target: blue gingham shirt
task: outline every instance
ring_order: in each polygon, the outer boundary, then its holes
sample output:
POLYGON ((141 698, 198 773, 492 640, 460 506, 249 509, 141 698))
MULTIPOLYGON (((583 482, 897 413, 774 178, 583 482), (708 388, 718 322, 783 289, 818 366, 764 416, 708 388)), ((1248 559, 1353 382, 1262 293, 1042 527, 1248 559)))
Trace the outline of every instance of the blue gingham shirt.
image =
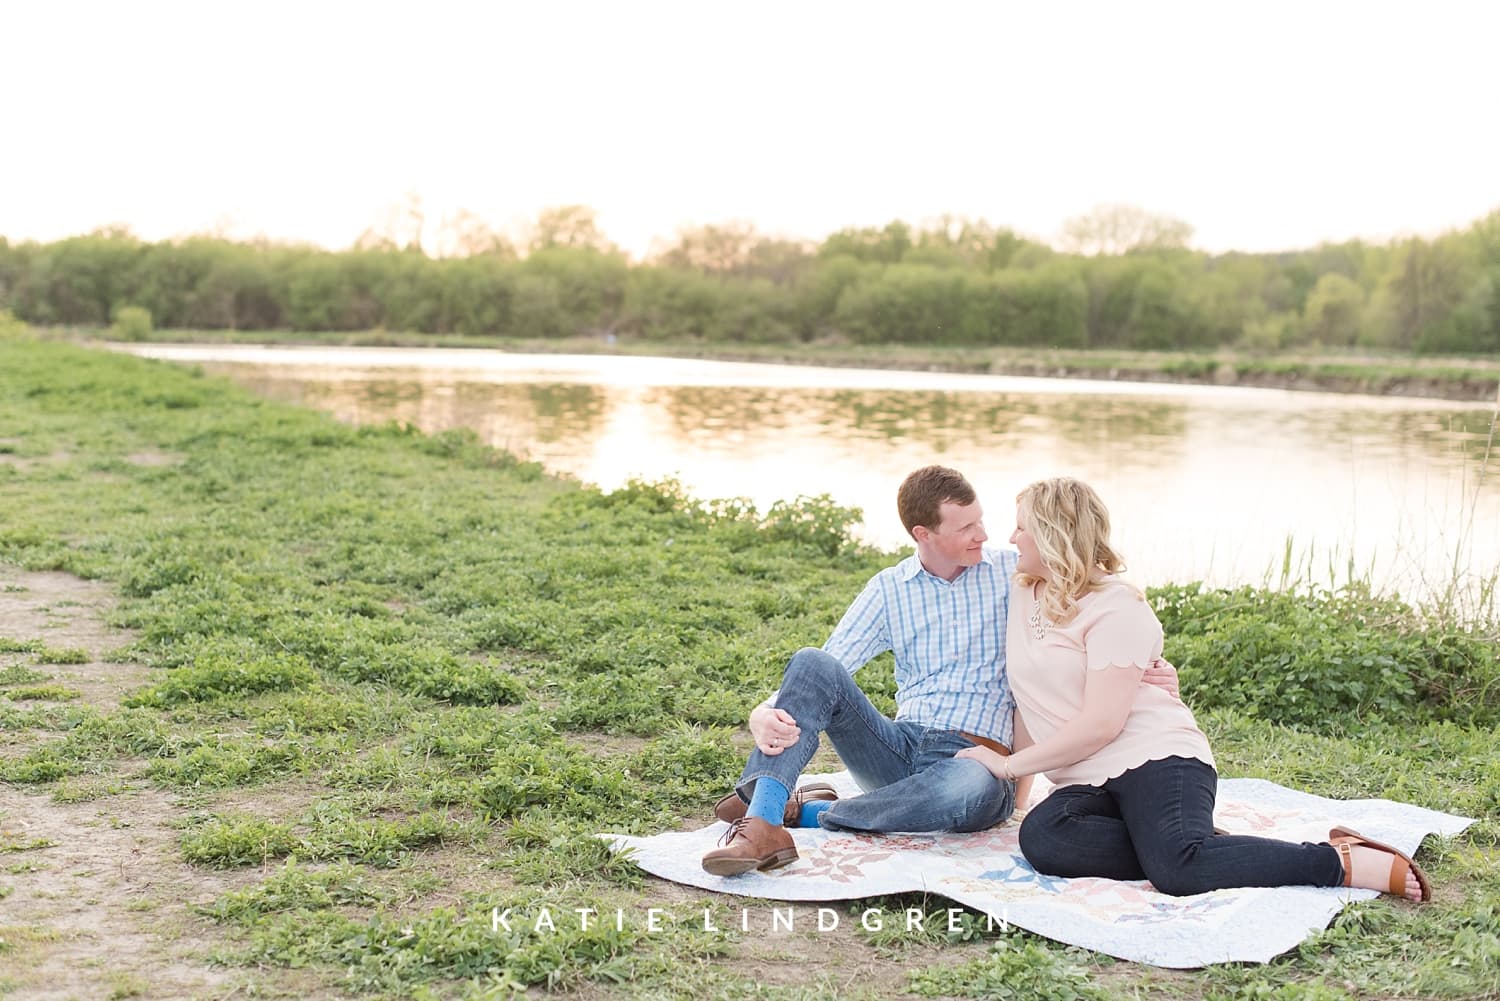
POLYGON ((851 674, 886 649, 894 652, 898 720, 909 720, 934 729, 966 731, 1012 747, 1013 703, 1006 674, 1006 620, 1017 556, 1013 551, 984 548, 982 560, 949 583, 925 570, 915 554, 873 577, 839 622, 823 649, 840 661, 851 674))

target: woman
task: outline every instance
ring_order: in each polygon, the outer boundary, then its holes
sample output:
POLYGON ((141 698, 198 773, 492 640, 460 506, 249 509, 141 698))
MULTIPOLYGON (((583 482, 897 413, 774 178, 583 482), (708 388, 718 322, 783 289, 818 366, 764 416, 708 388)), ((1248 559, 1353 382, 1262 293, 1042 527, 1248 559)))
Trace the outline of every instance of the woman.
POLYGON ((1021 823, 1020 846, 1029 863, 1039 872, 1062 877, 1088 876, 1150 881, 1159 892, 1185 896, 1226 887, 1299 885, 1363 887, 1423 902, 1432 896, 1426 875, 1404 854, 1343 828, 1332 829, 1329 843, 1311 844, 1214 833, 1213 814, 1217 777, 1209 745, 1187 706, 1158 689, 1137 685, 1144 668, 1162 652, 1162 627, 1139 590, 1116 576, 1125 566, 1109 542, 1109 515, 1094 490, 1078 480, 1062 478, 1033 483, 1018 496, 1016 529, 1010 540, 1019 551, 1018 586, 1011 600, 1007 639, 1008 676, 1017 706, 1014 753, 1007 757, 980 746, 959 753, 983 762, 997 777, 1009 780, 1044 772, 1057 788, 1021 823))

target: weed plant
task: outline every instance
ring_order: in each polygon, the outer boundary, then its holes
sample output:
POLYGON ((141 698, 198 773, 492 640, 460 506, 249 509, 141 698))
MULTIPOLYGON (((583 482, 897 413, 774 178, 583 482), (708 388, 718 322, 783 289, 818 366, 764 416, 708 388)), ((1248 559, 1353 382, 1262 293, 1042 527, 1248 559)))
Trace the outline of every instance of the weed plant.
POLYGON ((74 648, 52 648, 43 646, 36 651, 36 659, 38 663, 56 665, 85 664, 93 659, 87 651, 74 648))
POLYGON ((7 686, 23 684, 49 679, 48 674, 16 664, 0 669, 0 686, 7 686))
MULTIPOLYGON (((756 513, 743 502, 700 502, 673 483, 634 483, 608 494, 553 477, 460 431, 427 437, 405 425, 349 428, 324 415, 268 403, 200 373, 11 333, 0 338, 0 436, 33 460, 0 464, 0 562, 110 581, 124 599, 113 619, 138 637, 117 655, 151 667, 153 679, 118 707, 15 702, 15 687, 47 680, 16 664, 0 675, 0 781, 50 788, 64 802, 109 796, 146 781, 175 795, 181 858, 204 867, 261 867, 254 881, 201 906, 199 931, 219 961, 263 970, 298 969, 327 988, 390 997, 513 997, 531 988, 630 997, 882 997, 891 995, 1068 998, 1162 996, 1243 998, 1484 997, 1500 992, 1500 760, 1493 738, 1500 712, 1495 622, 1442 621, 1381 595, 1170 586, 1152 591, 1176 662, 1226 775, 1256 775, 1333 797, 1388 796, 1480 818, 1463 837, 1429 840, 1421 855, 1439 888, 1439 903, 1423 909, 1383 900, 1347 909, 1330 929, 1271 965, 1172 973, 1117 963, 1029 935, 966 927, 965 935, 789 940, 804 972, 796 984, 760 984, 763 962, 738 933, 693 931, 692 908, 603 847, 595 832, 645 832, 703 822, 742 764, 744 717, 798 647, 821 642, 865 579, 893 558, 849 541, 854 513, 817 498, 756 513), (559 910, 662 907, 684 915, 682 934, 649 935, 633 922, 496 932, 491 908, 550 904, 559 910), (167 465, 130 462, 145 451, 178 458, 167 465)), ((894 709, 888 657, 857 676, 880 708, 894 709)), ((0 651, 35 659, 38 637, 0 639, 0 651)))
POLYGON ((64 701, 78 698, 81 693, 75 690, 60 684, 40 685, 16 687, 5 690, 4 696, 16 701, 29 700, 64 701))

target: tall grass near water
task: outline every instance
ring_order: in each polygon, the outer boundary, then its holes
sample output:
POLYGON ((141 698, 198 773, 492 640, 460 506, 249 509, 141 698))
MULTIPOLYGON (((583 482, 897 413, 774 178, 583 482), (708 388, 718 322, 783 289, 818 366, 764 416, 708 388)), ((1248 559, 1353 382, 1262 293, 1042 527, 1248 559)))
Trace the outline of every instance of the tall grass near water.
MULTIPOLYGON (((1329 593, 1351 592, 1397 598, 1402 592, 1416 594, 1411 613, 1437 625, 1467 625, 1493 633, 1500 629, 1500 566, 1482 563, 1475 553, 1475 528, 1486 487, 1494 475, 1491 468, 1500 416, 1500 387, 1496 396, 1482 450, 1476 460, 1460 453, 1455 460, 1461 471, 1457 508, 1413 517, 1412 531, 1418 534, 1430 526, 1415 524, 1421 517, 1440 517, 1446 521, 1438 535, 1446 553, 1440 574, 1424 570, 1422 558, 1408 560, 1414 571, 1389 575, 1384 580, 1376 574, 1374 553, 1360 561, 1351 547, 1320 548, 1315 541, 1300 542, 1294 533, 1287 533, 1279 559, 1268 564, 1260 586, 1284 592, 1329 593)), ((1391 540, 1399 564, 1402 560, 1404 545, 1401 532, 1391 540)))
POLYGON ((1498 399, 1483 453, 1475 464, 1464 463, 1465 483, 1444 579, 1409 579, 1419 597, 1409 601, 1390 583, 1377 579, 1373 555, 1361 564, 1351 551, 1300 545, 1288 534, 1279 561, 1268 568, 1259 587, 1209 589, 1198 585, 1155 588, 1151 594, 1166 631, 1166 655, 1178 665, 1195 706, 1224 708, 1286 726, 1325 732, 1345 732, 1352 726, 1448 721, 1479 727, 1500 725, 1500 587, 1500 567, 1476 567, 1473 555, 1474 517, 1489 470, 1500 403, 1498 399))

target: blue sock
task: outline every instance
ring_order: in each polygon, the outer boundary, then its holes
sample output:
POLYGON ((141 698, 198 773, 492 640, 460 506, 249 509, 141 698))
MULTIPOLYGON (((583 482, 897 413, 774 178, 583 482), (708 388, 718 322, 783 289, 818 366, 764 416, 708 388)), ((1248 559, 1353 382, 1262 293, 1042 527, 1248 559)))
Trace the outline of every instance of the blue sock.
POLYGON ((757 780, 750 804, 747 809, 747 817, 758 817, 777 827, 783 826, 785 809, 790 796, 788 788, 773 778, 763 777, 757 780))
POLYGON ((799 818, 798 826, 804 828, 814 828, 820 826, 818 818, 833 805, 833 801, 824 800, 806 802, 802 805, 799 818))

